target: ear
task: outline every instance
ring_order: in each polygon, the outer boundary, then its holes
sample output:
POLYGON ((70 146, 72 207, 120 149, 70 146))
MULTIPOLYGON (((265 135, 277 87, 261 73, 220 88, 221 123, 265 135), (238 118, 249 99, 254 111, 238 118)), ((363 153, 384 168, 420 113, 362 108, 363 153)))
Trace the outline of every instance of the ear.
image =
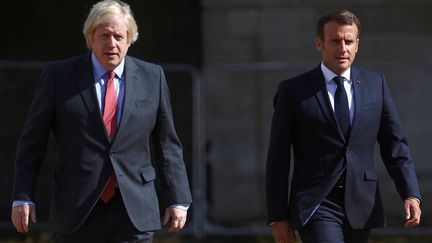
POLYGON ((92 50, 92 46, 95 38, 94 39, 95 31, 93 31, 88 37, 87 45, 90 50, 92 50))
POLYGON ((131 34, 129 30, 128 29, 126 35, 127 35, 126 39, 127 37, 127 43, 129 48, 132 44, 132 39, 131 34))
POLYGON ((358 38, 357 37, 357 42, 356 51, 355 51, 357 54, 359 47, 359 43, 360 39, 358 38))
POLYGON ((89 50, 92 50, 92 45, 93 41, 92 37, 89 37, 88 41, 87 42, 87 46, 89 50))
POLYGON ((324 45, 323 41, 320 37, 316 37, 315 41, 316 47, 319 52, 322 52, 324 45))

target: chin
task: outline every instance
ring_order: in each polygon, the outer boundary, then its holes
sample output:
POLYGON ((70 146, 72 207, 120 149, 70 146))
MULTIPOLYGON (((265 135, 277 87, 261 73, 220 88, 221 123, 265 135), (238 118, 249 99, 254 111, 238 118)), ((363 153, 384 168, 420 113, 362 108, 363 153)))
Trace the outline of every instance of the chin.
POLYGON ((109 61, 107 64, 107 66, 111 68, 112 69, 113 69, 118 66, 120 62, 118 61, 109 61))
POLYGON ((338 66, 337 69, 342 71, 342 72, 346 70, 350 67, 350 64, 348 63, 344 63, 346 64, 340 65, 338 66))

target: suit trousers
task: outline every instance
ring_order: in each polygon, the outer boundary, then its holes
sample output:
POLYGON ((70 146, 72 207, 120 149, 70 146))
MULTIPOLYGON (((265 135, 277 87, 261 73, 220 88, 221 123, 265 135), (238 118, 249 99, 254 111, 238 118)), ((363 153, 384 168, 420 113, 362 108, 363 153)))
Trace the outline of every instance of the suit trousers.
POLYGON ((53 241, 57 243, 132 243, 130 242, 139 243, 151 243, 152 241, 154 232, 145 231, 145 232, 138 231, 131 222, 128 216, 119 190, 116 188, 116 193, 112 199, 107 203, 105 203, 99 200, 84 223, 77 231, 70 235, 53 232, 53 241))
POLYGON ((339 184, 332 189, 332 190, 322 202, 318 208, 303 228, 299 229, 299 233, 303 243, 367 243, 370 235, 370 229, 366 229, 356 230, 351 227, 345 215, 344 204, 344 187, 339 184))

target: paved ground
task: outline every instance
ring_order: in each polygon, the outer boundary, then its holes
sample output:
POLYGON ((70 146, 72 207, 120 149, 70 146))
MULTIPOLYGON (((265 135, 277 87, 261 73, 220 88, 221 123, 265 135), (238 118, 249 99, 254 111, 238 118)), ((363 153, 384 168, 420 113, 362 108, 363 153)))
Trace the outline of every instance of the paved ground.
MULTIPOLYGON (((274 243, 270 237, 214 237, 210 238, 200 241, 195 241, 189 238, 184 237, 180 237, 176 235, 169 236, 157 236, 154 241, 154 243, 274 243)), ((372 237, 370 243, 432 243, 432 236, 393 236, 391 237, 372 237)), ((49 233, 44 232, 42 233, 38 233, 28 237, 17 238, 13 236, 7 236, 0 234, 0 243, 46 243, 50 242, 49 233)))

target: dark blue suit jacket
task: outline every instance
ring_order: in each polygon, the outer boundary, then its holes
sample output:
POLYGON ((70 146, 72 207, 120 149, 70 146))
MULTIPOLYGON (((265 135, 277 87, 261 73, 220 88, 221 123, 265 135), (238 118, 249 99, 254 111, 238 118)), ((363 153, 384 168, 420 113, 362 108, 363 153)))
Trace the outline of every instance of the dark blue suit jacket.
POLYGON ((302 227, 318 205, 334 186, 346 166, 345 208, 347 218, 354 229, 382 227, 385 223, 374 160, 374 148, 378 140, 383 161, 388 172, 393 179, 401 198, 415 197, 421 199, 415 170, 399 118, 387 84, 383 75, 353 66, 351 72, 353 90, 354 114, 349 140, 346 141, 338 125, 330 103, 322 71, 319 67, 297 77, 281 82, 274 100, 274 110, 266 170, 267 209, 269 222, 287 220, 297 229, 302 227), (290 164, 292 147, 294 162, 290 164), (290 184, 289 173, 293 171, 293 177, 290 184))
POLYGON ((41 81, 34 98, 17 148, 13 200, 28 200, 35 201, 35 190, 37 177, 43 161, 50 130, 55 135, 57 155, 54 171, 54 191, 52 199, 50 220, 53 230, 60 233, 73 233, 83 223, 98 200, 105 185, 114 169, 120 192, 130 219, 137 229, 143 231, 160 229, 160 218, 158 200, 154 185, 156 173, 151 161, 150 142, 152 145, 161 181, 168 205, 180 203, 191 204, 191 197, 182 154, 182 147, 174 129, 169 93, 162 67, 126 56, 125 63, 125 95, 121 120, 114 141, 110 140, 103 122, 96 95, 90 55, 85 55, 71 59, 50 64, 42 72, 41 81))

